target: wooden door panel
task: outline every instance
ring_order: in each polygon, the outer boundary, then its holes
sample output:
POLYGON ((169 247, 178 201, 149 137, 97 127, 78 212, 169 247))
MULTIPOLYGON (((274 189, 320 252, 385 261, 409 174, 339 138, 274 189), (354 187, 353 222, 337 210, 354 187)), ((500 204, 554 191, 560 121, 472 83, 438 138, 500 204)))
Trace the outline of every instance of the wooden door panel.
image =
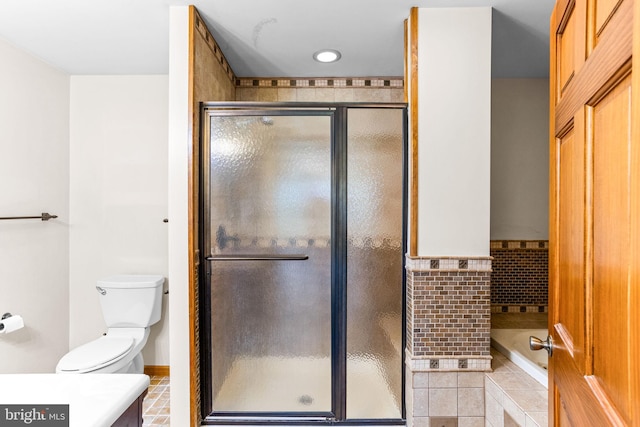
POLYGON ((630 137, 631 115, 631 76, 628 76, 593 107, 593 251, 593 373, 604 392, 626 422, 631 422, 630 408, 629 349, 628 305, 629 283, 630 207, 629 166, 631 141, 630 137))
POLYGON ((575 24, 576 18, 575 7, 571 7, 567 16, 562 23, 557 38, 558 38, 559 52, 558 58, 559 62, 558 66, 559 80, 559 98, 569 82, 574 75, 575 39, 575 24))
MULTIPOLYGON (((559 223, 566 225, 560 229, 558 237, 559 273, 559 283, 563 284, 558 289, 560 301, 574 301, 575 303, 557 306, 557 322, 560 334, 553 337, 557 341, 562 341, 563 347, 576 356, 582 372, 584 372, 585 314, 585 280, 584 253, 585 213, 584 209, 585 187, 584 177, 585 159, 584 146, 579 140, 575 126, 559 139, 559 223)), ((575 124, 579 130, 583 128, 583 121, 578 117, 575 124)))
POLYGON ((604 28, 609 21, 615 9, 621 2, 620 0, 596 0, 595 15, 595 27, 597 35, 601 34, 604 28))
POLYGON ((640 19, 640 0, 558 0, 551 18, 550 131, 550 244, 549 261, 550 331, 555 344, 549 367, 550 422, 557 426, 640 426, 640 250, 640 79, 633 70, 640 62, 640 25, 633 19, 640 19))
MULTIPOLYGON (((640 121, 638 117, 640 110, 640 72, 635 72, 632 77, 632 99, 631 103, 632 113, 632 120, 631 171, 632 175, 631 184, 631 236, 630 253, 631 262, 629 275, 630 279, 630 300, 632 309, 630 311, 630 336, 636 338, 632 339, 630 352, 632 356, 630 363, 632 383, 632 410, 637 425, 640 417, 640 360, 640 338, 640 311, 640 262, 640 220, 640 121)), ((633 69, 640 70, 640 30, 635 29, 633 36, 633 69)), ((633 13, 636 18, 635 27, 639 26, 637 20, 640 19, 640 1, 636 0, 634 6, 633 13)))
POLYGON ((609 403, 600 395, 596 394, 588 381, 582 376, 574 374, 576 368, 574 361, 569 352, 559 352, 552 357, 555 368, 557 399, 555 403, 558 407, 558 411, 565 412, 563 415, 557 414, 555 426, 564 425, 578 427, 603 427, 611 425, 624 425, 611 420, 619 419, 615 413, 611 415, 606 411, 602 410, 603 406, 610 407, 609 403), (566 422, 561 422, 564 417, 566 422))
MULTIPOLYGON (((617 9, 601 38, 597 46, 590 54, 587 61, 576 67, 576 74, 571 80, 562 96, 552 107, 553 115, 551 124, 556 136, 572 120, 577 110, 594 98, 601 96, 600 92, 603 87, 610 86, 610 82, 617 72, 627 73, 631 65, 629 61, 632 53, 632 39, 633 19, 632 0, 625 0, 617 9)), ((582 47, 575 50, 581 53, 574 55, 574 63, 588 48, 582 47)), ((552 27, 560 31, 561 22, 552 23, 552 27)), ((584 9, 584 4, 579 3, 575 6, 578 11, 584 9)), ((588 41, 585 37, 579 45, 583 46, 589 45, 588 41)), ((550 83, 552 88, 556 87, 557 76, 550 83)), ((559 46, 553 44, 551 48, 555 51, 559 51, 559 46)), ((555 74, 556 70, 553 65, 550 70, 555 74)), ((559 52, 555 53, 559 59, 559 52)), ((554 17, 558 15, 554 13, 554 17)))

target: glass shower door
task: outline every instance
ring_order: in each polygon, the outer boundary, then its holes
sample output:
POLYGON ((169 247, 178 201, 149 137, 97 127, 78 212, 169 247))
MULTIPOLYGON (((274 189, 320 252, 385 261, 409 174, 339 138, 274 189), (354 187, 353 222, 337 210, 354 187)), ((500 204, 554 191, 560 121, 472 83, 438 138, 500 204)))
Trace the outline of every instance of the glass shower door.
POLYGON ((205 241, 211 312, 212 410, 218 414, 309 414, 327 415, 332 411, 331 312, 331 231, 332 193, 331 189, 332 117, 328 112, 315 115, 263 115, 254 111, 249 115, 211 115, 207 149, 210 162, 205 179, 209 183, 204 217, 209 219, 205 241))

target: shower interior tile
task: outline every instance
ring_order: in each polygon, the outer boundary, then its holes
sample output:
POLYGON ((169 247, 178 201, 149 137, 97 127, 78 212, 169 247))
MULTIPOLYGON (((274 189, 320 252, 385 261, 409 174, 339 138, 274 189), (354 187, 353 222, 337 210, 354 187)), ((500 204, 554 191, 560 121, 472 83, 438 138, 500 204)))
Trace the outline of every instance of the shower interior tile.
POLYGON ((296 100, 296 89, 294 88, 279 88, 277 89, 277 93, 278 101, 281 102, 295 102, 296 100))

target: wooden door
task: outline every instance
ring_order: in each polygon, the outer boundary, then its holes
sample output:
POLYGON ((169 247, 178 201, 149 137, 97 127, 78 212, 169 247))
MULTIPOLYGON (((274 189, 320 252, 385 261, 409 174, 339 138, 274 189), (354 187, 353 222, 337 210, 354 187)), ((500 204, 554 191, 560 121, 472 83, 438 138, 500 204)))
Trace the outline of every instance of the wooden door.
POLYGON ((550 138, 550 333, 555 344, 549 372, 550 424, 557 426, 640 426, 640 223, 640 0, 600 0, 558 0, 551 17, 550 138))

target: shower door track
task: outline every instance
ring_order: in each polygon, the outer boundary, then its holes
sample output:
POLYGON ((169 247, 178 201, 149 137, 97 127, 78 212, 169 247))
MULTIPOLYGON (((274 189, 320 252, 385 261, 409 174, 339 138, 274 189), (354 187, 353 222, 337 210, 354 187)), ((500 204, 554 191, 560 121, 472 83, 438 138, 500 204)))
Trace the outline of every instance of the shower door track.
MULTIPOLYGON (((347 419, 346 413, 347 309, 346 305, 347 293, 347 208, 347 152, 347 109, 403 109, 402 162, 402 254, 406 253, 406 230, 407 194, 406 189, 408 164, 407 153, 407 107, 405 103, 298 103, 294 102, 278 103, 246 102, 201 102, 201 128, 204 129, 209 112, 216 111, 212 115, 220 116, 255 115, 328 115, 332 117, 331 136, 331 212, 331 364, 332 412, 232 412, 216 411, 212 407, 213 397, 207 382, 211 375, 211 351, 200 351, 201 361, 202 425, 375 425, 405 425, 405 376, 401 375, 401 418, 367 419, 347 419)), ((206 314, 211 312, 209 266, 214 263, 240 261, 299 261, 307 259, 306 255, 296 255, 256 256, 252 254, 233 255, 214 255, 205 257, 205 263, 201 264, 200 297, 205 309, 200 311, 201 348, 211 349, 211 323, 206 314)), ((208 193, 200 198, 200 219, 207 219, 209 214, 208 193)), ((406 308, 403 302, 402 311, 402 351, 406 343, 406 308)), ((203 151, 206 132, 201 132, 200 155, 201 163, 209 155, 203 151)), ((200 167, 200 187, 202 192, 206 178, 205 167, 200 167)), ((405 271, 402 267, 402 301, 406 301, 405 271)), ((202 246, 206 227, 201 220, 200 229, 202 246)), ((401 370, 404 374, 405 353, 401 351, 401 370)), ((201 253, 208 254, 205 248, 201 246, 201 253)))

